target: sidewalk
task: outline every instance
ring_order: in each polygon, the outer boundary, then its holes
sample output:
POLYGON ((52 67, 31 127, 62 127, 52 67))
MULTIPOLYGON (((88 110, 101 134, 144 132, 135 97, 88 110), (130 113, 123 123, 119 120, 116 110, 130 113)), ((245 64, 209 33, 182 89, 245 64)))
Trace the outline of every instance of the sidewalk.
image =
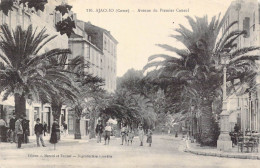
MULTIPOLYGON (((74 135, 67 135, 66 137, 62 136, 61 135, 61 140, 57 143, 61 146, 64 146, 71 145, 79 143, 85 143, 89 142, 89 141, 88 137, 82 137, 82 139, 74 139, 74 135)), ((26 144, 22 144, 23 149, 24 148, 28 148, 37 147, 36 138, 36 136, 29 136, 29 143, 26 144)), ((0 142, 0 150, 5 149, 15 149, 17 148, 17 144, 16 143, 4 142, 0 142)), ((46 135, 48 136, 44 136, 43 138, 46 145, 46 146, 53 145, 49 143, 50 135, 46 135)), ((41 142, 40 143, 41 145, 41 142)))
MULTIPOLYGON (((183 140, 186 146, 185 150, 183 151, 199 155, 209 156, 222 157, 231 158, 248 159, 260 160, 260 153, 255 152, 251 153, 242 153, 238 151, 238 147, 237 146, 233 147, 231 151, 229 152, 220 151, 215 147, 200 147, 200 145, 196 143, 192 143, 188 140, 183 140)), ((258 150, 259 152, 260 150, 260 149, 258 150)))

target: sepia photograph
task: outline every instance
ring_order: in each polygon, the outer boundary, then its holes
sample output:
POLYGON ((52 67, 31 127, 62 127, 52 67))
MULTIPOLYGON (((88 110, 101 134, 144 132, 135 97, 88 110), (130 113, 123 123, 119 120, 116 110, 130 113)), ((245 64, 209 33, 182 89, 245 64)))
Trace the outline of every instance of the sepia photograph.
POLYGON ((260 0, 83 0, 0 0, 0 168, 255 168, 260 167, 260 105, 258 97, 260 97, 260 0))

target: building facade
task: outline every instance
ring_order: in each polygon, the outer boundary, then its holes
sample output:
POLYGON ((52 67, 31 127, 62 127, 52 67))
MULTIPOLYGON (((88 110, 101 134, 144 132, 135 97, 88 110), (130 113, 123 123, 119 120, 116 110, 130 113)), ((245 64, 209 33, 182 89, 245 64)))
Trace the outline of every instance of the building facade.
MULTIPOLYGON (((62 19, 61 13, 54 11, 56 5, 60 5, 64 0, 56 0, 46 4, 44 12, 36 11, 32 9, 24 8, 20 5, 19 7, 19 0, 15 0, 13 10, 9 12, 8 17, 0 10, 0 25, 7 24, 11 29, 15 29, 19 25, 25 29, 32 23, 34 30, 37 26, 39 32, 44 26, 46 29, 46 33, 50 35, 50 36, 57 35, 57 37, 48 43, 40 52, 47 51, 56 48, 68 48, 68 39, 66 35, 61 36, 56 30, 55 24, 62 19)), ((49 104, 45 104, 34 102, 30 104, 28 102, 26 105, 26 119, 30 120, 30 134, 33 135, 34 133, 33 129, 37 118, 40 118, 41 122, 46 122, 48 126, 48 130, 50 130, 50 126, 52 125, 53 119, 51 106, 49 104)), ((7 101, 2 101, 2 95, 0 95, 0 113, 1 118, 7 122, 7 125, 9 125, 9 121, 14 109, 14 97, 9 97, 7 101)), ((64 105, 61 112, 60 123, 67 121, 68 115, 68 108, 64 105)))
POLYGON ((91 24, 92 23, 88 22, 86 23, 85 24, 85 31, 88 35, 89 36, 92 43, 100 49, 103 53, 103 57, 101 60, 102 73, 101 77, 105 80, 105 88, 103 88, 109 92, 114 92, 116 88, 116 83, 117 63, 116 65, 117 59, 117 46, 118 42, 117 41, 110 33, 110 32, 104 29, 91 24))
MULTIPOLYGON (((222 29, 222 34, 229 25, 235 21, 238 21, 238 23, 231 27, 231 28, 227 35, 232 31, 237 30, 246 30, 246 35, 241 36, 236 40, 237 45, 237 49, 254 46, 255 47, 260 47, 260 2, 257 0, 234 0, 231 4, 226 12, 224 16, 224 23, 222 29)), ((260 83, 260 73, 255 80, 256 85, 252 87, 245 85, 236 89, 238 90, 228 97, 228 110, 230 114, 229 119, 230 131, 233 131, 236 122, 240 127, 242 132, 249 131, 255 131, 260 132, 260 115, 259 100, 260 87, 258 86, 260 83), (245 90, 249 91, 245 94, 242 94, 245 90)), ((251 55, 260 55, 260 50, 249 53, 251 55)), ((258 66, 260 62, 258 60, 258 66)))
POLYGON ((116 88, 116 75, 117 71, 116 67, 117 55, 117 45, 118 43, 115 38, 111 35, 109 31, 91 24, 90 22, 84 22, 77 19, 77 29, 75 34, 70 38, 69 42, 69 46, 72 52, 72 57, 77 57, 75 56, 83 55, 86 61, 90 62, 90 67, 85 69, 85 71, 95 76, 102 78, 105 82, 104 89, 109 92, 114 92, 116 88))
MULTIPOLYGON (((69 47, 72 52, 70 59, 79 56, 84 56, 84 60, 89 63, 89 68, 83 69, 88 73, 103 79, 104 83, 103 89, 110 93, 115 91, 116 87, 116 62, 117 58, 116 47, 118 42, 115 39, 108 31, 104 29, 91 24, 90 22, 85 22, 80 20, 76 20, 76 29, 69 39, 69 47)), ((89 131, 89 118, 83 117, 80 122, 80 128, 82 136, 88 135, 89 131)), ((75 125, 72 123, 76 121, 73 118, 74 111, 69 111, 68 129, 69 133, 73 134, 75 125)))

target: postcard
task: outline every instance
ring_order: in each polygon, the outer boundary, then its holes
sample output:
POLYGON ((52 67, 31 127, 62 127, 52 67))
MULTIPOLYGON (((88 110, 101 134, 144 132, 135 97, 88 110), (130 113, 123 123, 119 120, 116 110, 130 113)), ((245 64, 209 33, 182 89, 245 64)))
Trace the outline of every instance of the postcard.
POLYGON ((256 167, 260 164, 259 143, 260 132, 259 83, 260 36, 260 0, 104 0, 0 0, 0 168, 48 168, 73 168, 79 167, 94 168, 98 167, 139 168, 160 168, 164 167, 175 168, 223 168, 256 167))

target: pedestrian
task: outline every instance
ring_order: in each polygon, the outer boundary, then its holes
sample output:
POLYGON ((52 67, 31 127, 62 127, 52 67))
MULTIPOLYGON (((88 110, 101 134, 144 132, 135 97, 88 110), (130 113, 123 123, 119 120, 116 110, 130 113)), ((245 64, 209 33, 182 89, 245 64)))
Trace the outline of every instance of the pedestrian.
POLYGON ((150 129, 148 129, 147 136, 147 143, 149 143, 149 147, 151 147, 152 141, 152 130, 150 129))
POLYGON ((0 118, 0 142, 7 142, 7 134, 8 132, 7 129, 8 131, 6 123, 4 119, 0 118))
POLYGON ((128 133, 126 124, 124 124, 126 123, 122 124, 121 133, 122 141, 121 145, 125 144, 124 143, 124 140, 127 145, 127 133, 128 133))
POLYGON ((231 140, 234 140, 232 141, 234 145, 237 145, 237 140, 239 136, 240 129, 237 123, 236 123, 234 127, 234 133, 232 137, 231 135, 231 140))
POLYGON ((44 128, 42 124, 41 125, 40 120, 38 117, 36 120, 36 124, 34 128, 34 129, 36 136, 37 143, 37 147, 40 147, 39 138, 43 147, 46 147, 43 139, 43 134, 44 128))
POLYGON ((105 141, 105 144, 103 145, 106 145, 106 141, 108 140, 108 144, 107 142, 108 146, 109 144, 111 134, 112 128, 109 122, 106 123, 105 132, 105 139, 104 137, 105 141))
POLYGON ((23 143, 29 143, 29 138, 28 140, 29 132, 29 120, 28 120, 24 117, 26 117, 24 114, 22 122, 23 132, 23 143))
POLYGON ((46 135, 47 129, 47 125, 45 121, 43 124, 43 131, 45 137, 46 135))
POLYGON ((60 133, 63 134, 64 130, 63 124, 61 124, 60 127, 60 133))
POLYGON ((97 143, 101 143, 101 139, 103 131, 103 126, 100 119, 99 121, 98 119, 98 125, 97 123, 96 128, 95 132, 96 130, 97 139, 97 143))
POLYGON ((234 127, 234 131, 235 133, 239 133, 240 129, 237 123, 236 123, 234 127))
POLYGON ((164 125, 162 128, 162 135, 164 135, 164 125))
POLYGON ((10 136, 10 141, 11 143, 16 142, 15 126, 15 124, 16 120, 17 122, 16 115, 14 113, 13 114, 9 122, 10 136))
POLYGON ((141 125, 139 125, 138 129, 138 133, 140 142, 140 146, 143 146, 143 142, 144 134, 143 126, 141 125))
POLYGON ((52 129, 51 133, 50 142, 52 144, 54 144, 54 151, 56 147, 56 143, 58 143, 58 136, 57 132, 61 131, 59 129, 59 125, 57 121, 58 120, 55 120, 52 125, 52 129))
POLYGON ((23 117, 21 116, 20 115, 18 119, 15 123, 15 132, 17 135, 17 143, 18 141, 17 148, 20 149, 21 149, 21 145, 23 140, 23 133, 22 122, 23 118, 22 120, 23 117))
POLYGON ((66 122, 63 123, 63 127, 64 131, 63 129, 64 133, 64 136, 68 135, 67 134, 67 126, 66 122))
POLYGON ((128 132, 128 139, 127 137, 128 141, 128 144, 129 146, 129 142, 131 142, 131 146, 133 141, 134 136, 134 132, 132 128, 130 128, 128 132))

